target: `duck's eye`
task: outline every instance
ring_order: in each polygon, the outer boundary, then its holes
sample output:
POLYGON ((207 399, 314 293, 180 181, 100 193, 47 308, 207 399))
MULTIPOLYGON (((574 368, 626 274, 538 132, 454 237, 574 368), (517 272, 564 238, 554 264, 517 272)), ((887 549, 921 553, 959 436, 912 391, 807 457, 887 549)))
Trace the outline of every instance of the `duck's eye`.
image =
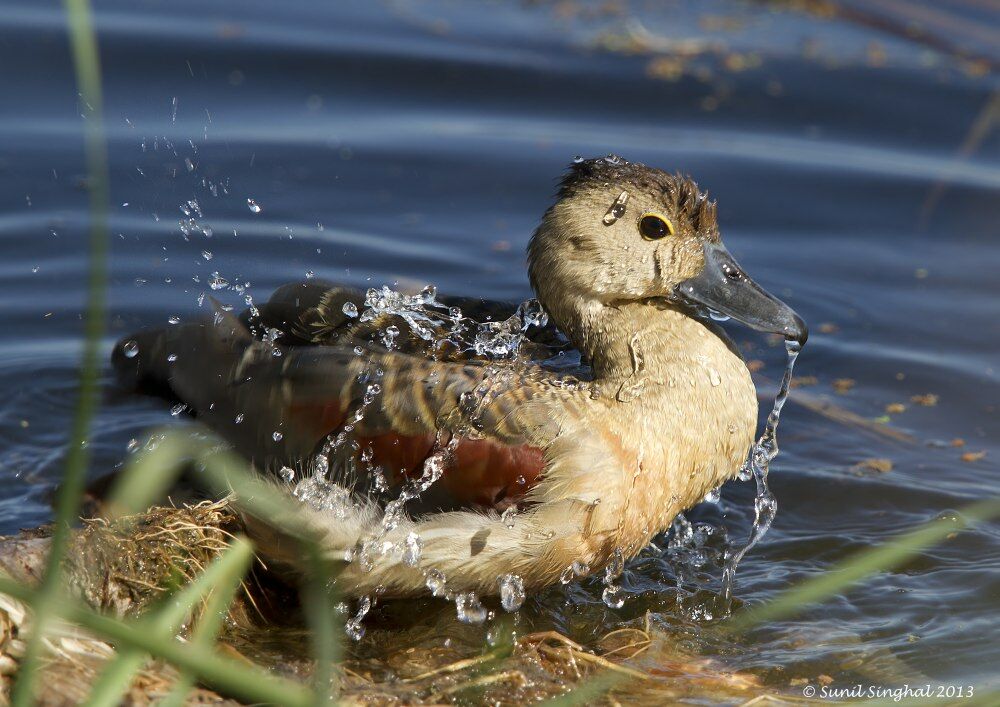
POLYGON ((644 239, 651 240, 656 240, 674 234, 674 227, 670 221, 660 214, 654 213, 646 213, 641 216, 638 223, 640 233, 644 239))

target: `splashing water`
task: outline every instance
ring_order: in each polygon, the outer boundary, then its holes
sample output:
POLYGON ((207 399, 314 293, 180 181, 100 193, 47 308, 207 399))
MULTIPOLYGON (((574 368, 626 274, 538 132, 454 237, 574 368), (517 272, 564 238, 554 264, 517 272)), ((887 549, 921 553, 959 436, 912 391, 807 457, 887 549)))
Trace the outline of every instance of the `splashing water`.
POLYGON ((360 599, 357 612, 345 624, 345 631, 350 638, 355 641, 360 641, 364 636, 366 630, 363 621, 373 605, 370 597, 365 596, 360 599))
POLYGON ((610 608, 617 609, 623 607, 625 598, 623 588, 616 581, 624 571, 624 555, 621 548, 616 548, 605 570, 604 577, 605 588, 602 594, 602 601, 610 608))
POLYGON ((757 544, 770 528, 777 510, 777 502, 768 485, 769 466, 779 452, 776 434, 782 410, 787 400, 795 363, 801 349, 801 344, 793 340, 785 340, 787 359, 784 374, 762 434, 751 450, 740 475, 741 479, 753 478, 756 484, 755 513, 753 528, 746 544, 728 559, 724 568, 719 603, 723 617, 731 612, 732 595, 736 569, 745 554, 757 544))
POLYGON ((499 583, 501 602, 502 607, 509 612, 515 612, 521 607, 526 597, 526 593, 523 580, 519 575, 513 574, 506 574, 500 578, 499 583))
POLYGON ((461 622, 469 624, 482 624, 487 620, 489 613, 486 608, 482 605, 476 593, 472 592, 458 593, 455 598, 457 617, 461 622))
MULTIPOLYGON (((400 543, 388 540, 391 533, 407 521, 406 505, 416 500, 443 476, 461 439, 471 433, 486 406, 509 379, 529 328, 546 326, 549 318, 536 300, 526 301, 506 320, 479 322, 463 314, 461 308, 438 302, 436 288, 429 286, 416 295, 404 295, 385 286, 368 290, 362 303, 347 302, 341 307, 344 315, 359 322, 380 322, 388 315, 376 338, 389 350, 400 347, 410 334, 425 342, 430 356, 447 347, 486 359, 483 383, 463 395, 459 406, 464 421, 454 429, 438 431, 432 451, 424 462, 421 476, 404 482, 396 497, 382 501, 382 516, 345 556, 346 561, 356 562, 363 571, 372 571, 380 558, 390 556, 413 568, 420 566, 423 544, 419 534, 410 531, 400 543)), ((381 392, 382 371, 370 363, 357 379, 368 387, 361 403, 340 428, 326 439, 309 472, 294 485, 295 498, 341 519, 357 507, 350 486, 332 483, 332 465, 340 463, 334 453, 348 443, 352 433, 381 392)), ((422 568, 428 589, 436 596, 444 596, 455 603, 458 620, 475 625, 486 621, 489 615, 475 594, 449 592, 445 575, 438 568, 422 568)), ((522 578, 512 574, 498 578, 502 605, 508 611, 517 611, 526 597, 522 578)), ((361 623, 367 611, 359 611, 348 623, 348 632, 356 641, 365 633, 361 623)), ((361 450, 362 471, 377 481, 382 471, 371 464, 371 454, 361 450)), ((517 508, 512 505, 502 517, 508 528, 515 523, 517 508)), ((209 284, 214 290, 221 276, 214 272, 209 284)), ((386 483, 374 485, 380 495, 389 490, 386 483)), ((357 347, 354 353, 365 356, 365 348, 357 347)), ((286 480, 294 483, 294 475, 286 474, 286 480)))

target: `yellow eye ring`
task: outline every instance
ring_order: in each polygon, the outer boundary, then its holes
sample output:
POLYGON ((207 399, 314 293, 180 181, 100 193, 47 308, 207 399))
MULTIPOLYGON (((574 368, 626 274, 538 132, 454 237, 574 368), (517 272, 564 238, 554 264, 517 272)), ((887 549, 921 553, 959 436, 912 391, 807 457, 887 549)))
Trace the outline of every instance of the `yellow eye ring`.
POLYGON ((657 240, 669 235, 675 235, 675 230, 671 221, 661 214, 656 212, 646 212, 639 217, 638 224, 638 229, 643 238, 647 240, 657 240))

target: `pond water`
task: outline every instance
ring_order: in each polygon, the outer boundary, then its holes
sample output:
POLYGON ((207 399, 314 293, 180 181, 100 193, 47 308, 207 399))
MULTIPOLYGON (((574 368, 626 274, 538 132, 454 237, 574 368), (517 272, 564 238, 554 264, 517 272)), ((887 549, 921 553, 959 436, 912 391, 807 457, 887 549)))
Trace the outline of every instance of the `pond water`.
MULTIPOLYGON (((111 329, 106 343, 134 328, 201 316, 197 300, 215 271, 262 300, 278 285, 312 274, 358 286, 436 284, 440 292, 521 301, 531 296, 524 268, 524 246, 554 191, 555 180, 574 155, 617 154, 666 169, 688 172, 718 200, 723 233, 731 250, 758 282, 787 301, 810 323, 813 334, 797 365, 798 382, 783 416, 780 454, 769 475, 780 508, 770 531, 741 563, 735 586, 736 601, 756 603, 898 533, 997 492, 1000 473, 999 197, 998 15, 979 3, 840 3, 834 16, 768 3, 680 3, 221 2, 105 0, 97 4, 112 182, 111 329)), ((979 525, 840 596, 732 642, 709 615, 721 576, 720 547, 747 537, 753 518, 753 484, 729 483, 717 504, 702 504, 687 515, 699 533, 712 529, 704 552, 648 550, 625 570, 625 606, 613 611, 600 601, 600 585, 560 587, 527 600, 518 630, 554 628, 583 641, 646 616, 673 643, 779 688, 827 674, 838 684, 915 682, 989 684, 1000 660, 1000 525, 979 525)), ((0 376, 0 533, 48 521, 48 497, 61 471, 77 370, 86 269, 87 201, 80 114, 60 3, 6 0, 0 23, 0 376)), ((116 391, 106 367, 103 404, 91 440, 94 476, 120 464, 130 440, 171 419, 168 405, 116 391)), ((404 602, 373 609, 367 652, 398 634, 416 645, 450 638, 481 646, 484 629, 459 626, 445 603, 426 601, 417 620, 404 602)), ((758 389, 771 397, 785 361, 781 344, 734 326, 729 331, 756 362, 758 389)), ((241 294, 220 291, 226 301, 242 305, 241 294)), ((655 669, 656 651, 639 661, 655 669)))

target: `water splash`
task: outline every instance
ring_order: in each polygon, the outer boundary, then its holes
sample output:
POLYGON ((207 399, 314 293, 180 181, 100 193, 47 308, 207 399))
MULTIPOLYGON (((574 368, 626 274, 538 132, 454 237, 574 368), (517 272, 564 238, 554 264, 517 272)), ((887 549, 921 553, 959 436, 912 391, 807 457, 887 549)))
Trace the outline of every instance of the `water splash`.
POLYGON ((745 554, 757 544, 770 528, 777 510, 777 502, 768 485, 769 466, 779 452, 776 434, 782 410, 787 400, 795 362, 801 350, 801 344, 793 340, 785 340, 787 356, 785 371, 762 435, 752 448, 739 478, 754 478, 756 485, 756 494, 754 503, 755 515, 753 527, 748 542, 728 559, 724 568, 719 603, 721 614, 726 617, 731 611, 732 595, 736 569, 745 554))
POLYGON ((487 620, 489 613, 481 603, 475 592, 466 592, 455 595, 456 614, 459 621, 469 624, 482 624, 487 620))
POLYGON ((616 548, 608 564, 605 569, 604 578, 605 589, 603 590, 602 597, 603 602, 610 608, 616 609, 621 608, 624 604, 624 589, 615 581, 620 577, 624 570, 624 555, 621 548, 616 548))
POLYGON ((355 641, 360 641, 364 636, 366 630, 363 621, 365 617, 372 607, 372 601, 369 596, 365 596, 360 599, 358 609, 354 616, 345 623, 345 631, 350 638, 355 641))
POLYGON ((407 536, 404 542, 404 549, 402 557, 403 564, 410 567, 415 567, 419 564, 422 547, 422 542, 419 536, 414 532, 410 532, 407 536))
POLYGON ((519 575, 513 574, 506 574, 501 577, 499 581, 501 604, 504 609, 509 612, 515 612, 521 607, 526 597, 526 593, 523 580, 519 575))
MULTIPOLYGON (((392 532, 408 523, 407 507, 443 477, 462 438, 471 435, 492 399, 506 388, 507 382, 515 373, 522 346, 531 327, 546 327, 549 318, 536 300, 525 301, 510 317, 499 321, 478 321, 465 315, 460 308, 437 301, 436 287, 428 286, 416 295, 406 295, 385 286, 367 290, 363 302, 342 304, 342 314, 361 323, 370 322, 379 325, 374 337, 388 350, 415 345, 426 346, 426 354, 432 357, 445 350, 479 357, 485 361, 482 384, 463 394, 459 402, 461 421, 449 429, 438 430, 432 450, 424 461, 420 477, 403 480, 395 497, 384 498, 389 489, 383 470, 373 464, 371 451, 356 446, 352 433, 382 392, 380 382, 384 374, 370 358, 357 379, 365 393, 362 401, 337 431, 327 437, 306 473, 294 487, 294 496, 314 508, 342 519, 359 507, 352 483, 334 483, 334 479, 365 476, 374 484, 374 492, 369 492, 367 502, 379 501, 381 516, 353 547, 345 551, 345 561, 356 563, 362 571, 372 571, 383 557, 413 568, 420 566, 423 542, 418 534, 410 531, 402 540, 393 540, 392 532), (351 454, 338 455, 342 447, 351 454)), ((479 625, 490 616, 475 593, 449 591, 445 575, 438 568, 422 567, 426 585, 432 594, 454 601, 459 621, 479 625)), ((526 597, 522 578, 512 573, 498 578, 502 606, 508 611, 517 611, 526 597)), ((349 633, 357 640, 363 633, 364 611, 349 621, 349 633)), ((517 508, 511 505, 502 516, 508 528, 516 523, 517 508)), ((214 289, 219 274, 214 273, 208 284, 214 289)), ((365 356, 368 349, 357 346, 355 354, 365 356)))

